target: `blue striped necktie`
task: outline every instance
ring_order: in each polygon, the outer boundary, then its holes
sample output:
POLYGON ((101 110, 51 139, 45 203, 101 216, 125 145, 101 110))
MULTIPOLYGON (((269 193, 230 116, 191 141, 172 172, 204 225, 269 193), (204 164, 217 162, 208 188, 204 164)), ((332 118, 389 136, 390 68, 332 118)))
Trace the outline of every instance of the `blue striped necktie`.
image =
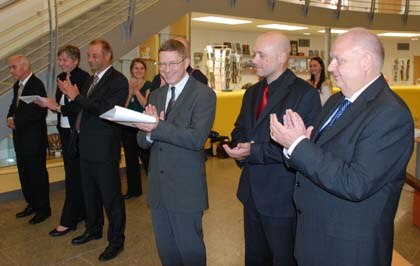
POLYGON ((314 140, 316 142, 319 138, 323 131, 329 127, 331 127, 342 115, 345 111, 350 105, 352 103, 348 100, 346 99, 337 107, 336 111, 337 110, 328 122, 320 129, 314 140))

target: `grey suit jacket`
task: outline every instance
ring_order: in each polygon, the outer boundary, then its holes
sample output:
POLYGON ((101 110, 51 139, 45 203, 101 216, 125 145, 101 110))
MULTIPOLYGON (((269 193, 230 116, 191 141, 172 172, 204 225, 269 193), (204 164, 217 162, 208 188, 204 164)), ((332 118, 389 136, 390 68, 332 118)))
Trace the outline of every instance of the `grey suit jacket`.
MULTIPOLYGON (((138 143, 143 148, 151 148, 149 165, 148 184, 148 203, 151 208, 163 207, 173 211, 201 211, 208 208, 208 199, 205 168, 204 144, 208 136, 214 120, 216 99, 215 93, 208 87, 190 77, 183 90, 175 102, 167 119, 159 122, 157 128, 151 133, 152 144, 146 140, 146 134, 140 130, 137 136, 138 143)), ((168 86, 164 86, 152 92, 149 99, 149 103, 156 106, 158 113, 165 109, 166 98, 168 86)))
MULTIPOLYGON (((315 143, 307 139, 297 145, 289 162, 298 171, 294 199, 298 212, 295 254, 299 265, 354 265, 365 266, 391 264, 393 241, 393 222, 405 176, 406 167, 412 152, 414 136, 413 121, 409 110, 403 101, 391 90, 382 75, 369 86, 331 127, 324 130, 315 143)), ((314 133, 319 129, 345 97, 339 93, 330 98, 325 105, 315 126, 314 133)))

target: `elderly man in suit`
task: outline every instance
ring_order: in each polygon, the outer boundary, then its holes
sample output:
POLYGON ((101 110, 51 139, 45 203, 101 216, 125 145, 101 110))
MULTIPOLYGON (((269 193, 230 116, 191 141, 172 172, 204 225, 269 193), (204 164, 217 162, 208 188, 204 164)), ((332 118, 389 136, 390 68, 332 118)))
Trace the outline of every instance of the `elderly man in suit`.
POLYGON ((43 83, 31 72, 30 63, 26 57, 22 55, 15 55, 9 58, 9 69, 12 76, 17 80, 13 87, 13 99, 7 115, 7 126, 13 130, 13 141, 16 153, 17 165, 22 190, 27 206, 23 211, 16 214, 17 219, 36 213, 29 221, 30 224, 36 224, 41 222, 50 217, 51 211, 49 197, 49 186, 48 173, 46 169, 46 149, 48 145, 47 136, 46 117, 47 111, 33 103, 27 104, 18 98, 21 96, 32 95, 46 96, 46 92, 43 83))
POLYGON ((78 85, 72 85, 68 75, 65 81, 57 80, 59 89, 74 102, 79 105, 81 109, 74 125, 80 130, 79 138, 80 160, 82 187, 86 209, 86 232, 72 240, 72 244, 79 245, 92 240, 101 238, 104 221, 102 206, 104 207, 109 221, 108 238, 109 244, 99 257, 101 261, 109 260, 115 257, 123 250, 125 238, 124 234, 125 226, 125 209, 124 202, 121 192, 121 185, 119 173, 120 143, 120 129, 118 125, 101 119, 99 115, 111 109, 116 105, 123 106, 128 95, 128 82, 124 75, 112 67, 112 49, 109 43, 99 38, 91 42, 87 50, 88 63, 94 75, 88 81, 79 94, 78 85))
POLYGON ((331 56, 332 60, 328 68, 333 75, 341 92, 334 95, 326 102, 318 118, 314 128, 305 126, 298 113, 288 110, 282 124, 272 114, 271 135, 274 140, 284 146, 288 164, 298 171, 294 197, 298 214, 295 254, 298 264, 303 266, 310 265, 358 265, 362 266, 379 265, 391 265, 393 245, 393 222, 398 204, 401 190, 404 183, 406 167, 412 152, 414 133, 412 117, 406 105, 389 87, 381 73, 384 57, 384 49, 377 36, 361 28, 355 28, 337 38, 332 47, 331 56))
POLYGON ((137 137, 139 145, 143 148, 151 148, 151 155, 149 165, 148 188, 148 203, 151 209, 152 221, 159 255, 163 265, 206 265, 206 253, 203 239, 202 222, 203 211, 208 208, 208 200, 205 170, 205 155, 203 147, 211 129, 214 118, 216 97, 214 92, 209 88, 188 75, 186 70, 190 62, 186 49, 181 42, 171 39, 164 43, 159 50, 159 71, 168 84, 151 93, 148 106, 146 106, 145 113, 156 117, 156 123, 147 124, 143 123, 135 124, 140 130, 137 137))
POLYGON ((282 147, 270 140, 270 133, 269 128, 270 118, 269 113, 276 113, 281 115, 289 108, 294 108, 301 114, 307 124, 312 124, 320 108, 320 102, 318 92, 303 80, 295 76, 293 72, 287 69, 290 50, 290 43, 286 36, 278 32, 268 32, 258 36, 253 49, 255 55, 253 62, 258 76, 264 78, 247 90, 243 99, 241 110, 232 133, 232 149, 226 145, 224 147, 229 156, 237 160, 242 169, 237 195, 244 206, 245 256, 245 265, 295 265, 293 253, 295 233, 296 215, 292 197, 295 181, 295 171, 287 168, 284 164, 282 158, 282 147))

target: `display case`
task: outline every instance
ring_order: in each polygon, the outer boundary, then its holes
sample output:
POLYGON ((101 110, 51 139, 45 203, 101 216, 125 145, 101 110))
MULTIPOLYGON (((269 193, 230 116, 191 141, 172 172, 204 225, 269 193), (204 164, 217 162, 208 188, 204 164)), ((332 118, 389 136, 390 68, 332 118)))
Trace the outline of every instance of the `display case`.
POLYGON ((290 56, 288 64, 290 69, 297 75, 305 74, 309 74, 309 65, 310 57, 302 56, 290 56))

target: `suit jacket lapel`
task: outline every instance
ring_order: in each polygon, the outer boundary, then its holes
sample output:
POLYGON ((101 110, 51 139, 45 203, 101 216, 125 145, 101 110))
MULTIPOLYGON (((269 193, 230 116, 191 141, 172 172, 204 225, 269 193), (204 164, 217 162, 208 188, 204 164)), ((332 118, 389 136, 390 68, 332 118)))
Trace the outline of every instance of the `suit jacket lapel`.
MULTIPOLYGON (((95 87, 92 88, 91 91, 87 97, 90 98, 98 91, 99 91, 98 89, 102 87, 104 83, 105 85, 106 83, 110 77, 111 74, 114 70, 113 66, 106 71, 102 77, 95 86, 95 87)), ((89 82, 89 86, 85 93, 87 94, 90 86, 92 84, 93 80, 93 75, 91 78, 91 82, 89 82)))
MULTIPOLYGON (((290 85, 292 84, 295 77, 286 71, 283 75, 286 75, 284 80, 282 82, 281 87, 274 88, 271 92, 269 90, 268 102, 266 106, 256 121, 256 126, 262 122, 265 118, 265 117, 269 115, 274 107, 284 100, 285 97, 289 94, 290 90, 290 85)), ((260 96, 258 101, 253 105, 254 107, 254 116, 256 119, 256 111, 262 96, 260 96)), ((259 94, 262 95, 262 93, 259 94)))
POLYGON ((168 117, 168 120, 170 120, 174 117, 176 117, 176 114, 179 112, 180 108, 178 107, 182 106, 184 101, 188 98, 187 96, 192 94, 193 86, 192 81, 193 83, 192 78, 189 78, 185 86, 173 105, 170 113, 168 117))
MULTIPOLYGON (((373 83, 350 105, 339 119, 329 128, 324 130, 318 140, 317 143, 321 144, 326 142, 336 135, 341 131, 348 125, 357 117, 361 114, 360 113, 366 110, 367 106, 376 96, 383 88, 387 86, 385 81, 382 76, 373 83)), ((344 99, 344 97, 340 97, 335 106, 329 113, 330 115, 325 118, 323 122, 327 119, 328 119, 331 114, 344 99)), ((324 124, 322 123, 319 125, 321 126, 324 124)))

